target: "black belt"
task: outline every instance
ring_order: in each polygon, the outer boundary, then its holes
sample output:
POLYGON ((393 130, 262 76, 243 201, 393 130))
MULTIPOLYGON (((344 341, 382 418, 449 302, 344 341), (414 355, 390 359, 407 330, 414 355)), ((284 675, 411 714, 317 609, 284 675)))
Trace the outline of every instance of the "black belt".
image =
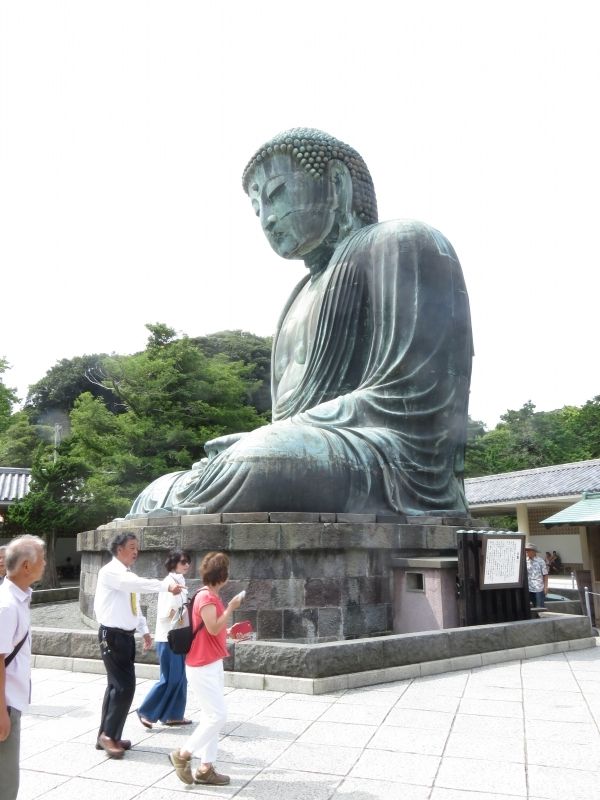
POLYGON ((130 630, 128 630, 116 627, 112 627, 101 624, 100 627, 104 628, 106 630, 110 631, 114 631, 125 634, 130 635, 134 635, 136 631, 136 629, 130 630))

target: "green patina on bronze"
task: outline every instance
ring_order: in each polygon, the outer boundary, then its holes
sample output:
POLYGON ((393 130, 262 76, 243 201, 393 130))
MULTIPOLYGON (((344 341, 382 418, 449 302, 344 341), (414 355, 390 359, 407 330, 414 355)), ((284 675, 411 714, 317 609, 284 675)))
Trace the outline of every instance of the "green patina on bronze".
POLYGON ((309 272, 293 291, 280 318, 272 350, 272 424, 250 432, 221 437, 206 444, 208 457, 185 472, 162 476, 136 499, 130 515, 262 511, 335 512, 418 515, 467 513, 462 480, 472 348, 469 306, 460 264, 450 243, 440 232, 423 223, 405 219, 377 223, 377 209, 372 180, 363 159, 353 149, 319 130, 297 128, 278 135, 256 152, 243 173, 243 184, 269 244, 282 259, 302 259, 309 272))
POLYGON ((348 167, 352 179, 353 193, 353 210, 367 224, 374 223, 378 220, 376 196, 372 179, 366 164, 358 152, 348 145, 320 130, 309 128, 295 128, 279 134, 259 148, 250 160, 243 173, 242 185, 247 194, 251 174, 256 166, 273 155, 280 154, 291 155, 300 167, 317 179, 324 175, 327 165, 333 160, 339 160, 348 167))

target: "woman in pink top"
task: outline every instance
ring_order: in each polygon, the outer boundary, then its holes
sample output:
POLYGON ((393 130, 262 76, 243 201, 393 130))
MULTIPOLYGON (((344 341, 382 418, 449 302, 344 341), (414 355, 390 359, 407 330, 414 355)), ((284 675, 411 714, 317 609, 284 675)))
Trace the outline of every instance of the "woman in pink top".
POLYGON ((223 691, 224 686, 223 659, 228 656, 226 641, 227 630, 233 611, 240 607, 242 597, 237 594, 225 608, 219 594, 228 581, 229 559, 227 554, 212 552, 204 556, 199 572, 205 585, 195 596, 192 609, 192 630, 196 629, 202 621, 203 626, 195 636, 190 650, 186 657, 186 672, 188 683, 200 700, 201 712, 201 721, 182 747, 170 753, 169 758, 180 780, 187 784, 227 785, 230 781, 229 776, 217 773, 213 767, 217 752, 218 735, 226 719, 227 714, 223 691), (192 754, 201 759, 201 765, 192 776, 191 768, 192 754))

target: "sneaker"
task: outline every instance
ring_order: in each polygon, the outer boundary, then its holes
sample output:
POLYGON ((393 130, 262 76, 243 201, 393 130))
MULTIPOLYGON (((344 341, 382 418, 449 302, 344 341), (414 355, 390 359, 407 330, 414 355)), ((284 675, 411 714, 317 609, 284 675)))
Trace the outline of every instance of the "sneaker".
POLYGON ((178 778, 184 783, 191 786, 194 782, 191 770, 191 757, 186 759, 181 757, 178 750, 174 750, 169 755, 169 759, 174 768, 178 778))
POLYGON ((212 765, 208 770, 204 771, 197 769, 194 776, 194 783, 199 784, 222 786, 230 783, 230 777, 226 775, 220 774, 215 771, 212 765))

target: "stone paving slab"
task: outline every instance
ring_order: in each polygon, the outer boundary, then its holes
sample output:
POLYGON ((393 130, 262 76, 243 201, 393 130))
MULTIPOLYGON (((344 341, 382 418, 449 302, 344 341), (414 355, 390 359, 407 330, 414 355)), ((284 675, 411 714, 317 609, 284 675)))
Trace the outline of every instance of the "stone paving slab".
MULTIPOLYGON (((109 759, 94 747, 104 680, 104 675, 34 667, 32 707, 23 717, 21 773, 23 780, 18 800, 106 800, 183 800, 184 795, 249 800, 495 800, 600 800, 600 646, 592 649, 549 654, 540 657, 318 695, 229 687, 225 690, 231 715, 222 733, 219 754, 220 769, 233 777, 229 787, 185 787, 176 777, 168 761, 168 752, 184 742, 191 729, 156 726, 150 731, 140 725, 134 710, 154 682, 139 676, 134 705, 123 734, 135 744, 120 762, 109 759)), ((190 690, 187 715, 196 720, 200 714, 197 699, 190 690)))

